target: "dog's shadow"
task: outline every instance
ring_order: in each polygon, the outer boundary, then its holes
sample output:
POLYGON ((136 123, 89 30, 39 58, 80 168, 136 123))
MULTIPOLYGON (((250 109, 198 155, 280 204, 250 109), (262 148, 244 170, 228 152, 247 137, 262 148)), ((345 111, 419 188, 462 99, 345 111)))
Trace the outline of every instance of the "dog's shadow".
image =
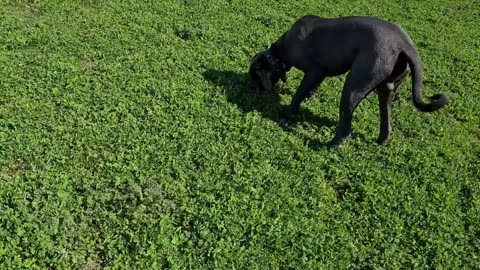
MULTIPOLYGON (((222 88, 226 96, 228 102, 236 105, 242 112, 246 113, 255 111, 280 125, 284 130, 291 131, 291 129, 279 124, 282 118, 288 110, 288 105, 281 104, 281 100, 279 92, 284 92, 285 89, 281 89, 276 88, 274 93, 260 92, 250 89, 249 84, 249 77, 248 73, 239 73, 232 71, 224 71, 209 69, 203 73, 203 77, 209 82, 222 88)), ((303 122, 307 122, 318 127, 326 126, 327 127, 333 127, 336 123, 332 120, 326 117, 320 117, 307 109, 302 108, 299 113, 297 123, 303 122)))

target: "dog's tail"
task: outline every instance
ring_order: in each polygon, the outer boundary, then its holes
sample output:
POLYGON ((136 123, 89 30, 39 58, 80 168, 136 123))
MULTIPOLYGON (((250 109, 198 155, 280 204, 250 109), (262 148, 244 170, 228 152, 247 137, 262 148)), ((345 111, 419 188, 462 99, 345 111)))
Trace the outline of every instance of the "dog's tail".
POLYGON ((412 45, 409 50, 404 51, 408 63, 412 72, 412 88, 413 102, 415 107, 422 112, 432 112, 437 110, 441 108, 447 104, 449 99, 448 94, 437 94, 429 98, 433 101, 430 103, 424 103, 422 99, 422 93, 423 73, 421 61, 419 56, 417 52, 412 45))

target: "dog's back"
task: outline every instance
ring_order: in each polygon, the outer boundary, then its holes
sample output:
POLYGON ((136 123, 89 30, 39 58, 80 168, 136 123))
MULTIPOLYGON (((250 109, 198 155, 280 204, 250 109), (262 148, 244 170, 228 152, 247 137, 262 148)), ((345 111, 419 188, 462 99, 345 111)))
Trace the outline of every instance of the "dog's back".
POLYGON ((296 34, 300 40, 306 40, 315 36, 320 38, 322 43, 326 42, 330 39, 358 40, 358 43, 365 42, 371 43, 372 42, 384 42, 389 44, 401 42, 412 44, 412 41, 406 32, 398 25, 388 21, 379 18, 362 16, 354 16, 335 18, 324 18, 313 15, 306 15, 301 18, 292 26, 290 35, 296 34))
POLYGON ((285 33, 279 40, 279 42, 290 46, 287 53, 289 58, 296 62, 294 66, 309 68, 304 65, 313 61, 321 65, 330 64, 328 70, 331 76, 339 75, 347 71, 350 67, 354 58, 359 54, 364 53, 375 53, 375 51, 390 51, 395 54, 399 53, 401 49, 413 46, 411 40, 405 32, 397 25, 384 20, 372 17, 353 16, 349 17, 333 18, 324 18, 313 15, 305 15, 294 23, 290 30, 285 33))

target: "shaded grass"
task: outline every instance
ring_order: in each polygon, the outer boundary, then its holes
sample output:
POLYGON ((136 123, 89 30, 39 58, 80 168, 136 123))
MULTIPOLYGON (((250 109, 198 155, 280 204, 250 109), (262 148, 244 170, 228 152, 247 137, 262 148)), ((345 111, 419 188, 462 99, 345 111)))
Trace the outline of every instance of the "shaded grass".
POLYGON ((479 267, 480 236, 479 135, 479 58, 480 52, 479 5, 474 1, 341 1, 333 3, 318 1, 171 1, 157 3, 144 1, 5 1, 0 4, 0 252, 1 269, 80 268, 198 269, 202 268, 239 269, 425 268, 474 269, 479 267), (447 91, 452 103, 434 115, 417 113, 411 101, 410 81, 403 87, 393 112, 394 134, 389 146, 377 147, 378 121, 377 97, 370 97, 355 111, 354 137, 338 150, 328 151, 323 146, 333 135, 343 77, 326 80, 318 94, 303 104, 300 124, 290 131, 278 127, 278 116, 288 105, 302 74, 293 70, 287 84, 279 86, 279 95, 250 95, 246 90, 249 57, 272 42, 298 18, 308 12, 328 17, 351 15, 376 15, 403 25, 418 47, 425 67, 425 96, 447 91))

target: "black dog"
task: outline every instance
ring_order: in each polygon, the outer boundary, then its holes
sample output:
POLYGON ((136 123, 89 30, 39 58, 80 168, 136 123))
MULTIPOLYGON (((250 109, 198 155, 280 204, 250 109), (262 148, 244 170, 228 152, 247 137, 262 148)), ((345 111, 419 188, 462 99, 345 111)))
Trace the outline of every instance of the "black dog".
POLYGON ((368 17, 348 17, 329 19, 309 15, 301 18, 267 50, 259 53, 253 57, 249 71, 253 87, 270 91, 279 80, 286 81, 286 73, 293 67, 304 72, 304 76, 290 105, 289 111, 282 123, 289 124, 294 122, 302 101, 313 94, 326 77, 337 76, 350 71, 346 79, 341 96, 339 122, 335 137, 328 143, 329 147, 338 146, 350 136, 352 130, 351 125, 353 112, 361 100, 374 90, 378 92, 380 112, 380 132, 377 142, 384 145, 387 141, 391 132, 390 118, 391 104, 398 87, 404 80, 411 68, 413 85, 413 102, 416 108, 423 112, 434 112, 448 103, 448 96, 444 94, 438 94, 431 97, 433 103, 423 103, 422 98, 422 66, 420 58, 409 36, 397 25, 380 19, 368 17))

